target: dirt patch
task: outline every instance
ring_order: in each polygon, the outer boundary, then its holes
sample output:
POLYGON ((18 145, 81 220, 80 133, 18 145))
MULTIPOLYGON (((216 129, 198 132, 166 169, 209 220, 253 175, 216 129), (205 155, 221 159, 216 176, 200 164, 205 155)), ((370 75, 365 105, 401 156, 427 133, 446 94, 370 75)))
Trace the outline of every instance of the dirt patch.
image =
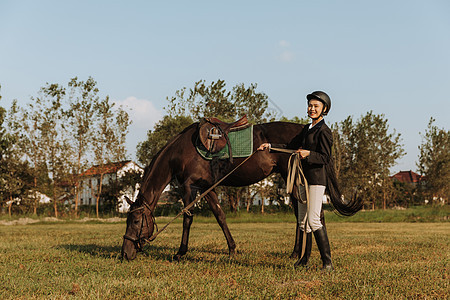
POLYGON ((108 223, 113 223, 120 222, 125 219, 117 217, 116 217, 104 219, 98 218, 91 218, 85 217, 85 218, 78 220, 75 221, 78 222, 85 222, 94 221, 108 223))
POLYGON ((26 225, 28 224, 37 223, 41 221, 39 220, 28 218, 21 218, 17 220, 7 221, 4 220, 0 221, 1 226, 2 225, 8 225, 6 226, 15 225, 26 225))
MULTIPOLYGON (((43 222, 65 222, 65 220, 56 218, 54 217, 47 217, 40 219, 35 219, 29 218, 25 217, 27 218, 20 218, 16 220, 6 221, 8 220, 2 220, 0 221, 0 225, 4 225, 8 226, 15 225, 25 225, 38 223, 43 222)), ((94 221, 106 223, 115 223, 120 222, 124 219, 117 217, 109 218, 105 219, 89 218, 85 217, 85 218, 78 220, 75 221, 78 222, 85 222, 94 221)))

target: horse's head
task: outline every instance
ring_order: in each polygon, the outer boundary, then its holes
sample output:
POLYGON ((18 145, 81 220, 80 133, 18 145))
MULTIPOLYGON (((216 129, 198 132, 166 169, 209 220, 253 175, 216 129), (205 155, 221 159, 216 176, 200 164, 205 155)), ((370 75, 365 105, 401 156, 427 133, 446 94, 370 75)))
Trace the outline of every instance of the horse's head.
POLYGON ((126 222, 127 226, 123 241, 122 252, 122 258, 129 260, 135 259, 137 252, 141 251, 144 244, 148 242, 154 231, 154 227, 156 226, 154 215, 149 205, 144 201, 138 204, 125 197, 130 206, 126 222))

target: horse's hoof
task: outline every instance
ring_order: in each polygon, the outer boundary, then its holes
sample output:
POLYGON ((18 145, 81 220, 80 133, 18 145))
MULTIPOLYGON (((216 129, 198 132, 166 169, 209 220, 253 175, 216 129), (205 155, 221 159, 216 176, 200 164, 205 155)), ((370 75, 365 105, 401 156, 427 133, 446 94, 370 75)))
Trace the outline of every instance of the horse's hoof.
POLYGON ((177 254, 172 257, 172 261, 179 262, 181 260, 181 256, 183 255, 181 255, 177 253, 177 254))
POLYGON ((322 270, 322 272, 327 273, 333 272, 334 270, 334 268, 332 264, 330 263, 331 264, 323 265, 322 270))

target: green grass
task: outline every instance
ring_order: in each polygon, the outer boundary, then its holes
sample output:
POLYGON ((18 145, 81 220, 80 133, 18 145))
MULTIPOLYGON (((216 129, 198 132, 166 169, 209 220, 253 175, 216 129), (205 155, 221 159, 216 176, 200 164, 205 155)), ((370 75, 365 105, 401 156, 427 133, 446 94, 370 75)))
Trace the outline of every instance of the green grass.
MULTIPOLYGON (((402 210, 392 209, 370 211, 372 210, 361 211, 351 217, 343 217, 336 214, 330 210, 325 211, 326 220, 330 222, 366 222, 364 223, 392 222, 450 222, 450 205, 444 206, 418 206, 402 210)), ((227 213, 227 219, 229 223, 266 223, 289 222, 295 222, 295 217, 292 211, 284 213, 282 212, 260 214, 262 213, 248 213, 245 211, 235 213, 227 213)), ((208 217, 196 216, 196 222, 209 223, 214 223, 216 222, 214 218, 208 217)), ((165 217, 164 220, 169 219, 165 217)))
MULTIPOLYGON (((330 207, 325 207, 325 213, 327 221, 334 222, 430 222, 450 222, 450 205, 443 206, 417 206, 402 210, 393 209, 368 211, 361 211, 351 217, 342 217, 332 212, 330 207)), ((266 223, 295 222, 295 217, 292 210, 285 212, 281 212, 267 209, 266 213, 254 212, 247 213, 244 209, 236 213, 227 212, 227 219, 229 223, 266 223)), ((101 224, 107 222, 123 222, 126 215, 112 217, 109 215, 101 216, 100 220, 92 216, 83 215, 79 218, 75 218, 71 217, 55 219, 51 217, 40 217, 33 215, 14 215, 10 217, 7 215, 0 215, 0 224, 27 218, 32 220, 39 221, 33 224, 46 224, 59 223, 62 221, 72 223, 80 223, 101 224)), ((211 212, 209 217, 195 214, 196 222, 203 223, 217 223, 211 212)), ((167 217, 158 217, 161 223, 171 219, 175 216, 169 216, 167 217)), ((177 222, 181 222, 181 217, 177 222)))
POLYGON ((218 225, 210 222, 196 222, 196 217, 191 229, 190 250, 180 263, 170 262, 170 258, 178 250, 181 234, 181 223, 174 223, 149 246, 133 262, 120 262, 119 257, 125 226, 124 222, 99 224, 68 222, 34 225, 0 226, 0 299, 26 299, 35 298, 58 299, 115 299, 119 298, 194 299, 384 299, 449 299, 449 257, 450 223, 369 223, 335 222, 330 219, 327 226, 331 243, 335 272, 326 275, 320 271, 320 260, 317 248, 313 246, 310 269, 294 270, 292 266, 295 261, 289 258, 294 237, 294 222, 236 222, 232 216, 229 226, 237 244, 238 255, 228 257, 225 239, 218 225))
POLYGON ((340 217, 335 214, 327 216, 327 220, 334 222, 450 222, 450 208, 449 204, 444 206, 417 206, 402 210, 392 209, 380 210, 361 211, 351 217, 340 217))

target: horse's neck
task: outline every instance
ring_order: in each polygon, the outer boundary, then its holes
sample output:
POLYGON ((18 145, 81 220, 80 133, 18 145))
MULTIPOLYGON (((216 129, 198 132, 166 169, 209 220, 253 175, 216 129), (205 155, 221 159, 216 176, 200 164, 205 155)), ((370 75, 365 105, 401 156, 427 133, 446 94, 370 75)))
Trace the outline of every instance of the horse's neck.
POLYGON ((155 207, 160 196, 165 187, 169 184, 172 178, 172 174, 171 169, 169 165, 169 158, 164 157, 164 155, 159 155, 156 159, 155 163, 151 167, 148 171, 148 174, 144 175, 145 176, 141 187, 141 192, 144 196, 145 200, 153 209, 155 207))

